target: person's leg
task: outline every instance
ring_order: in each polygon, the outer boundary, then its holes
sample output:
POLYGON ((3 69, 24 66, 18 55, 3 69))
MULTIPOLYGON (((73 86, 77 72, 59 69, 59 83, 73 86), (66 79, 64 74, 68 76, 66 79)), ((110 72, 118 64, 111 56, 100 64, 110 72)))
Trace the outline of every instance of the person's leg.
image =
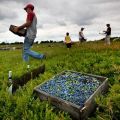
POLYGON ((46 56, 43 54, 41 54, 36 52, 29 49, 29 50, 26 51, 26 53, 30 56, 34 58, 41 59, 42 59, 46 56))
POLYGON ((69 43, 69 48, 71 48, 71 43, 69 43))
POLYGON ((79 38, 79 42, 81 43, 81 38, 79 38))
POLYGON ((110 45, 110 36, 108 36, 107 39, 107 44, 110 45))
POLYGON ((105 45, 107 45, 107 35, 105 38, 105 45))
POLYGON ((66 44, 68 51, 69 49, 69 44, 68 43, 66 44))
POLYGON ((68 44, 66 42, 66 46, 68 49, 68 44))
POLYGON ((110 36, 106 36, 105 41, 106 44, 109 45, 110 45, 110 36))
POLYGON ((29 39, 26 37, 25 36, 23 47, 23 60, 27 62, 28 60, 29 62, 29 54, 28 56, 27 52, 30 48, 31 46, 29 42, 29 39))
POLYGON ((41 54, 31 50, 30 49, 33 43, 34 39, 30 39, 26 38, 25 40, 24 53, 24 60, 27 61, 29 60, 29 56, 33 57, 34 58, 41 59, 45 58, 45 55, 43 54, 41 54))

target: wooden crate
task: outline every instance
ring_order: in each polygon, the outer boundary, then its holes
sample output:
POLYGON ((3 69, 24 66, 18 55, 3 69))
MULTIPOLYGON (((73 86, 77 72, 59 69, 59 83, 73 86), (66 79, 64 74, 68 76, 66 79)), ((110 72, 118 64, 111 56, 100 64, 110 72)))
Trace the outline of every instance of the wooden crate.
MULTIPOLYGON (((70 113, 70 115, 71 115, 73 119, 78 120, 83 120, 87 118, 95 109, 96 106, 95 101, 95 97, 106 92, 108 89, 108 78, 100 76, 90 74, 80 73, 91 77, 93 77, 102 82, 95 92, 86 100, 83 107, 77 105, 71 102, 69 102, 60 98, 53 96, 39 89, 42 84, 37 86, 37 87, 34 88, 34 91, 40 99, 40 100, 44 101, 42 100, 46 100, 48 101, 53 105, 54 105, 64 111, 70 113)), ((60 76, 63 72, 59 74, 60 76)))
POLYGON ((30 71, 29 71, 21 76, 13 79, 12 82, 13 86, 12 87, 12 93, 16 92, 17 89, 21 86, 21 87, 25 85, 26 83, 32 79, 34 79, 39 76, 39 75, 44 73, 45 71, 45 64, 44 64, 40 66, 39 67, 34 69, 30 71))

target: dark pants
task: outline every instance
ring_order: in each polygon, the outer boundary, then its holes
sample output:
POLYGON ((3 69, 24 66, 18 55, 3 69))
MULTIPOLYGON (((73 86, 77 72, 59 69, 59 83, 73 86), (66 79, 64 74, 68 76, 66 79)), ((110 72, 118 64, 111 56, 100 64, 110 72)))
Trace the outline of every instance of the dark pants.
POLYGON ((66 43, 67 48, 71 48, 71 43, 66 43))
POLYGON ((84 38, 80 38, 79 41, 81 42, 85 42, 87 40, 84 38))

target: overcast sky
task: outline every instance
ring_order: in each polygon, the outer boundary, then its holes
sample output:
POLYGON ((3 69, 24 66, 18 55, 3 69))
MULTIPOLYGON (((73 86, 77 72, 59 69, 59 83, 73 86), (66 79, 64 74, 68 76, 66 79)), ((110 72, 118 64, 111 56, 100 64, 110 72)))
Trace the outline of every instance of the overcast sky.
POLYGON ((16 35, 12 34, 9 30, 9 26, 12 24, 17 25, 21 25, 25 22, 26 18, 26 13, 23 8, 26 4, 31 3, 35 6, 35 12, 37 16, 38 21, 37 28, 38 28, 36 41, 51 40, 64 40, 65 32, 69 32, 72 39, 74 41, 78 40, 78 31, 79 33, 81 27, 85 27, 84 33, 88 41, 89 40, 95 40, 101 38, 105 37, 104 36, 99 34, 99 32, 101 32, 106 29, 106 24, 109 23, 111 24, 112 32, 112 36, 120 36, 120 17, 119 13, 120 9, 120 0, 69 0, 0 0, 0 42, 4 41, 7 42, 23 41, 24 39, 23 37, 19 37, 16 35))

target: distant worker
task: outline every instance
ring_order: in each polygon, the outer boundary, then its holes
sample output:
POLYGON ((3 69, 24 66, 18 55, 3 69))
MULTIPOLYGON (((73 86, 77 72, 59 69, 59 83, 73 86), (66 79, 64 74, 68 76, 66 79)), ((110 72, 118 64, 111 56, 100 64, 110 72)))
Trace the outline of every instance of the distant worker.
POLYGON ((86 40, 84 36, 83 31, 85 28, 81 28, 81 31, 79 33, 79 39, 80 43, 87 41, 86 40))
POLYGON ((26 28, 27 30, 26 35, 24 40, 23 49, 23 60, 27 62, 28 60, 29 62, 29 56, 39 59, 41 59, 45 58, 45 55, 44 54, 40 54, 34 51, 30 50, 30 49, 33 44, 36 37, 37 31, 37 26, 36 28, 37 24, 37 18, 34 12, 33 13, 34 9, 34 6, 32 4, 28 4, 24 9, 27 13, 27 15, 26 22, 22 25, 15 28, 15 32, 17 33, 20 29, 22 29, 26 28))
POLYGON ((111 33, 111 29, 110 24, 106 24, 107 28, 107 30, 106 31, 102 31, 106 34, 105 43, 106 44, 110 45, 110 41, 111 33))
POLYGON ((67 31, 65 38, 65 40, 64 41, 68 49, 71 48, 71 44, 72 42, 68 32, 67 31))

